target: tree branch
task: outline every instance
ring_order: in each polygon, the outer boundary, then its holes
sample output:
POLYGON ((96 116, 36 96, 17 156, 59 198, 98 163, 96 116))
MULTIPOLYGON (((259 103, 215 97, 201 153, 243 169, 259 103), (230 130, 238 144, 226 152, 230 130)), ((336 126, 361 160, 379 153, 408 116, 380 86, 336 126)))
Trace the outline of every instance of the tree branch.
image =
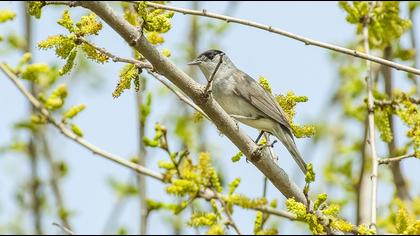
POLYGON ((66 211, 66 209, 62 195, 62 192, 60 184, 60 175, 57 163, 55 161, 51 152, 49 144, 46 136, 44 135, 40 138, 43 140, 41 140, 43 147, 43 151, 46 159, 50 168, 51 177, 50 182, 56 202, 57 206, 58 206, 57 213, 57 214, 60 219, 63 226, 70 229, 71 228, 67 214, 63 214, 63 211, 66 211))
POLYGON ((413 153, 409 154, 406 154, 401 156, 388 158, 383 158, 378 160, 378 163, 379 165, 384 164, 389 164, 393 162, 399 162, 404 159, 408 158, 415 157, 415 154, 413 153))
POLYGON ((147 59, 159 73, 163 75, 184 92, 207 114, 221 132, 227 136, 257 168, 267 176, 277 189, 281 191, 285 197, 289 198, 294 197, 298 202, 307 203, 302 192, 295 183, 291 181, 285 171, 278 166, 269 156, 266 150, 261 151, 255 143, 241 130, 237 126, 230 116, 222 109, 218 103, 206 94, 204 87, 196 82, 156 50, 138 30, 123 19, 117 16, 110 6, 106 2, 90 1, 78 1, 78 4, 93 11, 117 32, 124 39, 147 59))
POLYGON ((134 59, 120 57, 113 54, 107 51, 106 49, 102 48, 99 47, 90 42, 82 37, 77 38, 84 43, 94 48, 98 51, 112 59, 115 62, 120 62, 124 63, 133 64, 139 68, 152 69, 153 69, 153 67, 150 63, 144 62, 134 59))
MULTIPOLYGON (((261 206, 259 207, 255 207, 251 208, 251 209, 263 212, 269 214, 281 217, 288 219, 292 221, 296 221, 298 220, 296 216, 296 215, 287 211, 275 209, 275 208, 265 206, 261 206)), ((199 192, 198 197, 202 198, 206 200, 216 199, 220 198, 223 199, 223 196, 217 192, 217 196, 212 190, 208 189, 199 192)))
POLYGON ((178 91, 174 88, 166 81, 161 78, 160 77, 158 74, 150 70, 148 70, 148 73, 154 77, 155 79, 159 81, 177 96, 178 96, 179 99, 184 102, 191 107, 197 111, 207 119, 210 121, 212 120, 206 115, 204 111, 193 102, 185 96, 185 95, 178 91))
MULTIPOLYGON (((124 159, 113 154, 108 153, 93 145, 89 143, 85 140, 77 136, 65 127, 63 123, 56 121, 46 109, 42 105, 23 85, 18 79, 16 75, 11 72, 6 64, 0 62, 0 68, 15 85, 19 90, 34 106, 38 110, 47 118, 48 122, 57 128, 63 135, 96 154, 97 154, 116 163, 132 170, 139 174, 151 177, 164 183, 163 175, 162 175, 144 167, 128 161, 124 159)), ((265 213, 274 215, 286 218, 290 220, 297 220, 295 215, 286 211, 278 210, 271 207, 264 206, 260 207, 251 208, 265 213)), ((209 200, 217 197, 213 193, 210 189, 206 189, 200 192, 199 197, 209 200)), ((57 226, 61 228, 61 224, 57 226)))
POLYGON ((223 199, 223 198, 218 195, 214 190, 213 192, 216 197, 220 202, 221 203, 225 213, 228 218, 229 222, 229 226, 230 224, 234 229, 238 235, 242 235, 242 234, 239 228, 236 224, 230 212, 229 211, 228 207, 226 203, 223 199))
MULTIPOLYGON (((42 223, 43 219, 42 204, 42 182, 40 179, 38 168, 38 164, 40 159, 38 145, 40 141, 41 137, 45 135, 41 130, 32 130, 30 134, 28 146, 28 153, 30 169, 30 176, 28 182, 30 187, 31 201, 31 212, 33 217, 34 229, 37 234, 43 234, 43 230, 42 223)), ((29 6, 27 2, 22 2, 22 12, 25 18, 24 21, 24 25, 25 39, 26 43, 22 51, 25 53, 27 52, 31 53, 32 49, 33 37, 32 32, 33 26, 31 17, 28 13, 28 6, 29 6)), ((31 92, 35 93, 39 93, 39 89, 35 84, 31 84, 30 87, 31 92)), ((35 109, 31 104, 29 104, 30 108, 30 114, 34 113, 35 109)))
MULTIPOLYGON (((404 71, 418 75, 420 75, 420 71, 419 69, 403 65, 381 58, 377 57, 358 51, 314 40, 279 29, 271 26, 258 23, 247 20, 223 15, 209 12, 204 9, 200 11, 180 8, 149 2, 145 3, 150 7, 158 9, 163 9, 181 13, 184 14, 195 15, 217 19, 225 21, 229 23, 231 22, 256 28, 271 32, 272 33, 277 34, 305 43, 305 45, 311 45, 323 48, 341 53, 360 58, 380 64, 391 67, 398 70, 404 71)), ((131 2, 136 3, 136 1, 128 1, 131 2)))
POLYGON ((7 65, 3 63, 0 63, 0 68, 7 76, 16 86, 20 91, 31 103, 41 114, 47 118, 48 122, 55 126, 63 135, 77 143, 81 145, 92 152, 107 159, 133 170, 138 173, 151 177, 158 180, 163 181, 163 175, 155 172, 142 166, 136 164, 116 155, 107 152, 95 146, 84 139, 78 136, 68 129, 63 123, 56 120, 54 118, 47 109, 45 109, 41 103, 28 91, 18 79, 16 75, 10 71, 7 65))
POLYGON ((149 63, 140 61, 135 59, 119 57, 109 52, 105 49, 97 46, 85 39, 81 37, 78 39, 89 45, 97 50, 102 53, 106 55, 110 58, 115 62, 120 62, 125 63, 132 64, 140 68, 144 68, 147 69, 148 73, 151 75, 165 86, 175 94, 179 99, 187 104, 200 113, 209 120, 211 119, 202 111, 202 109, 195 104, 183 94, 172 87, 169 83, 164 80, 160 78, 159 74, 153 71, 153 66, 149 63))
MULTIPOLYGON (((376 230, 376 223, 377 201, 377 187, 378 159, 376 150, 375 137, 374 109, 374 100, 373 93, 374 85, 373 72, 371 64, 371 61, 367 60, 367 86, 368 108, 368 137, 367 142, 370 147, 371 156, 372 160, 371 181, 372 182, 371 189, 371 211, 370 228, 376 230)), ((370 22, 370 14, 372 7, 370 4, 368 14, 365 18, 363 22, 363 39, 365 52, 370 55, 369 41, 368 26, 370 22)))
MULTIPOLYGON (((396 106, 400 104, 400 100, 396 99, 392 99, 390 100, 375 100, 374 103, 375 106, 382 106, 380 107, 389 106, 396 106)), ((415 98, 411 97, 409 97, 408 100, 412 103, 419 105, 420 105, 420 99, 415 98)))
POLYGON ((68 235, 75 235, 75 233, 71 230, 66 227, 54 222, 53 224, 52 222, 52 224, 60 229, 68 235))

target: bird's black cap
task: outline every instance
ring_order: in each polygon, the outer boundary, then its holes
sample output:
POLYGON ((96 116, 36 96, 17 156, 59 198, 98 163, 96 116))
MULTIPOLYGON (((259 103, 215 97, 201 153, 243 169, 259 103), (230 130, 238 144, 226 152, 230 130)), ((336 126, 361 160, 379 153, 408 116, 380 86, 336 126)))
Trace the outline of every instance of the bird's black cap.
POLYGON ((221 54, 225 54, 222 51, 214 49, 210 49, 212 50, 209 50, 200 54, 199 58, 200 58, 204 57, 209 59, 212 60, 215 56, 221 54))

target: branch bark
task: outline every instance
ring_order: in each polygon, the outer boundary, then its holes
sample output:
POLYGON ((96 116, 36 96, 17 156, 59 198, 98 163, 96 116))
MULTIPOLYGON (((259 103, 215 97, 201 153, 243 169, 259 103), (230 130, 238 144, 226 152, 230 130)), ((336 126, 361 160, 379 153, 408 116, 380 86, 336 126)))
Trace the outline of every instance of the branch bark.
MULTIPOLYGON (((371 63, 368 59, 367 64, 367 87, 368 109, 368 137, 367 142, 370 146, 371 162, 372 163, 371 178, 372 185, 371 186, 371 209, 370 228, 376 231, 377 197, 377 186, 378 164, 378 159, 376 150, 375 135, 374 109, 374 99, 373 95, 374 83, 373 73, 371 63)), ((366 53, 370 54, 369 40, 368 27, 370 21, 369 16, 372 8, 371 5, 368 14, 365 18, 363 24, 363 34, 364 48, 366 53)))
POLYGON ((43 146, 43 151, 46 159, 50 168, 51 177, 50 182, 53 194, 56 201, 57 207, 57 214, 60 219, 63 226, 71 230, 71 226, 69 222, 68 215, 62 212, 67 210, 66 209, 63 198, 61 189, 59 172, 57 164, 54 159, 46 136, 45 135, 41 137, 41 141, 43 146))
POLYGON ((370 199, 369 192, 370 186, 369 173, 367 173, 368 167, 369 165, 367 155, 367 150, 368 126, 367 117, 366 117, 363 128, 364 130, 363 141, 362 146, 360 151, 361 155, 361 163, 358 182, 356 186, 356 195, 357 193, 356 202, 357 208, 356 223, 357 225, 364 224, 368 225, 370 216, 370 199))
MULTIPOLYGON (((140 91, 135 93, 135 98, 138 116, 136 122, 138 129, 138 164, 142 166, 146 167, 146 149, 143 140, 145 136, 146 127, 146 123, 141 121, 145 119, 142 116, 141 107, 144 102, 144 97, 143 93, 145 90, 145 84, 144 81, 141 85, 140 91)), ((146 235, 148 226, 148 215, 146 189, 147 191, 146 179, 144 175, 138 175, 139 199, 140 222, 139 226, 141 227, 139 231, 140 235, 146 235)))
MULTIPOLYGON (((89 143, 85 140, 79 137, 74 134, 64 126, 64 124, 57 122, 46 109, 42 107, 41 103, 28 91, 18 79, 16 75, 12 73, 4 63, 0 63, 0 68, 6 75, 15 85, 24 96, 29 100, 31 104, 47 118, 48 122, 55 126, 63 135, 79 144, 95 154, 99 155, 116 163, 132 170, 139 174, 151 177, 164 183, 163 175, 162 175, 144 167, 128 161, 124 159, 113 154, 108 153, 93 145, 89 143)), ((265 213, 274 215, 286 218, 290 220, 297 220, 295 215, 286 211, 278 210, 271 207, 264 206, 260 207, 251 208, 265 213)), ((205 189, 200 192, 199 197, 208 200, 218 197, 209 189, 205 189)), ((219 197, 223 198, 221 195, 219 197)))
MULTIPOLYGON (((420 71, 419 69, 403 65, 381 58, 373 56, 368 53, 364 53, 356 50, 353 50, 338 46, 314 40, 279 29, 271 26, 258 23, 247 20, 223 15, 210 12, 204 9, 200 11, 186 9, 164 5, 150 2, 146 2, 149 7, 168 10, 184 14, 195 15, 212 18, 225 21, 229 23, 231 22, 252 27, 271 32, 272 33, 277 34, 305 43, 305 45, 311 45, 327 49, 352 56, 360 58, 380 64, 391 67, 398 70, 404 71, 418 75, 420 75, 420 71)), ((137 2, 135 1, 129 1, 132 2, 137 2)))
POLYGON ((49 111, 45 109, 42 105, 30 92, 26 90, 22 83, 18 80, 17 76, 11 72, 6 64, 0 63, 0 68, 15 85, 19 90, 31 103, 41 114, 47 118, 48 122, 55 126, 63 135, 84 147, 93 153, 103 157, 116 163, 133 170, 137 173, 145 175, 151 177, 160 181, 163 181, 163 175, 157 173, 142 166, 136 164, 116 155, 107 152, 95 146, 84 139, 80 137, 75 134, 70 130, 61 122, 59 122, 53 118, 49 111))
POLYGON ((295 183, 291 181, 285 171, 282 169, 271 159, 266 151, 260 151, 257 146, 236 124, 228 114, 212 98, 207 96, 203 86, 197 83, 156 50, 137 29, 121 18, 117 16, 110 6, 106 2, 91 1, 78 1, 77 4, 94 12, 116 31, 123 38, 146 58, 159 73, 163 75, 184 92, 209 116, 219 130, 227 136, 261 172, 263 172, 283 195, 288 198, 294 197, 296 200, 306 204, 306 201, 301 190, 295 183))
POLYGON ((406 154, 401 156, 388 158, 379 159, 378 163, 381 164, 387 164, 399 162, 404 159, 408 158, 415 157, 415 154, 413 153, 409 154, 406 154))
MULTIPOLYGON (((40 137, 44 135, 41 131, 37 130, 33 130, 30 134, 28 149, 29 160, 30 170, 30 178, 28 181, 30 186, 31 200, 31 212, 33 216, 34 229, 37 234, 43 234, 42 220, 41 197, 41 182, 38 171, 39 155, 38 148, 38 144, 40 141, 40 137)), ((31 16, 27 13, 28 3, 22 2, 23 13, 25 17, 24 22, 25 38, 26 44, 23 50, 25 52, 31 52, 32 40, 32 21, 31 16)), ((33 93, 37 93, 38 89, 36 85, 32 84, 30 88, 33 93)), ((30 114, 33 114, 36 109, 29 103, 30 109, 30 114)))

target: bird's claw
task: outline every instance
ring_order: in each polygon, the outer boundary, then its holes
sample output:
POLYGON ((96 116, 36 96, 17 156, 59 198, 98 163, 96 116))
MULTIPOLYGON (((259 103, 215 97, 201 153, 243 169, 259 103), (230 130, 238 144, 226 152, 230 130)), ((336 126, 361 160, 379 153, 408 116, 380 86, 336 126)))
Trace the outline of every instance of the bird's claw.
POLYGON ((275 140, 270 144, 258 144, 258 150, 261 150, 267 147, 273 148, 275 143, 277 143, 277 140, 275 140))

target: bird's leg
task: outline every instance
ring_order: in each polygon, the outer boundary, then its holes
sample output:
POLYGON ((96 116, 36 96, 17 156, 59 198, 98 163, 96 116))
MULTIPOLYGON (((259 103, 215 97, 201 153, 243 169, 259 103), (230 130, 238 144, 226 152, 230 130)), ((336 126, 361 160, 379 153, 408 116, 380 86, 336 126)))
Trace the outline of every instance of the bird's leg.
POLYGON ((262 136, 262 135, 266 132, 262 130, 255 141, 256 144, 258 144, 258 143, 262 136))
POLYGON ((265 144, 260 145, 260 144, 257 143, 259 147, 257 148, 260 150, 267 147, 268 148, 269 148, 270 157, 271 157, 273 161, 277 161, 278 159, 278 158, 273 151, 274 144, 278 141, 276 140, 274 140, 274 141, 270 143, 269 135, 271 134, 267 133, 264 133, 264 130, 259 136, 257 140, 261 138, 262 134, 264 134, 266 140, 265 144))
POLYGON ((274 140, 271 144, 271 146, 270 144, 271 148, 274 148, 274 144, 278 142, 278 140, 274 140))

